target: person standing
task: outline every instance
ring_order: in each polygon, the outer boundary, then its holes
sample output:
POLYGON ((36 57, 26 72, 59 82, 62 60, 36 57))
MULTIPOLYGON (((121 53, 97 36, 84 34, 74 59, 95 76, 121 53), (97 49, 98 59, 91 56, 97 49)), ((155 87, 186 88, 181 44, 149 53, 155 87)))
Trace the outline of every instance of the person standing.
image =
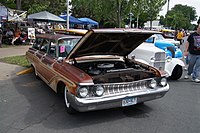
POLYGON ((193 33, 189 35, 189 36, 186 43, 186 48, 183 55, 188 56, 188 61, 189 59, 188 66, 188 73, 186 74, 189 74, 185 76, 186 79, 190 77, 191 75, 192 80, 198 83, 200 83, 200 25, 199 23, 196 31, 196 32, 193 33))
POLYGON ((20 39, 21 32, 19 28, 17 28, 14 33, 14 36, 11 43, 12 43, 13 46, 14 44, 14 43, 19 37, 20 39))
POLYGON ((180 30, 178 30, 178 32, 176 36, 177 40, 180 41, 180 46, 182 44, 182 40, 184 36, 183 32, 180 30))
POLYGON ((0 49, 2 46, 2 41, 3 35, 3 31, 0 27, 0 49))
POLYGON ((177 40, 177 37, 178 31, 179 30, 175 29, 174 36, 174 40, 177 40))

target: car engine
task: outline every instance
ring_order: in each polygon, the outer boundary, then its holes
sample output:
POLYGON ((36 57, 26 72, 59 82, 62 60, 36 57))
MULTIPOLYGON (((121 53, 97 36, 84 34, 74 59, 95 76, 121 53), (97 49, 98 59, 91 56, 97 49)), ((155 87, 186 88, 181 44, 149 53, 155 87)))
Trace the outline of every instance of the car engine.
POLYGON ((125 62, 127 63, 120 61, 107 62, 103 61, 105 62, 101 62, 79 63, 75 65, 84 71, 89 75, 92 76, 94 84, 95 83, 107 83, 124 82, 130 82, 147 78, 150 78, 155 76, 155 73, 140 65, 136 64, 132 62, 125 62))

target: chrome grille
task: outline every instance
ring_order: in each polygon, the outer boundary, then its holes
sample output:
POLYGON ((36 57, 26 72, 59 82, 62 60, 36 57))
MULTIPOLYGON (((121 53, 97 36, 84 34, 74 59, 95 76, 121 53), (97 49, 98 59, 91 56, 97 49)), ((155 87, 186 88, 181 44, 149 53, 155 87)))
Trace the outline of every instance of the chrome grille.
POLYGON ((155 54, 155 61, 153 66, 160 70, 164 70, 165 68, 165 53, 163 52, 158 52, 156 53, 155 54))
POLYGON ((148 86, 148 82, 152 79, 146 79, 148 80, 143 80, 125 83, 119 83, 103 84, 103 86, 105 90, 104 95, 110 95, 122 93, 133 92, 143 91, 147 90, 148 86))
POLYGON ((165 61, 165 53, 163 52, 159 52, 155 53, 155 61, 165 61))

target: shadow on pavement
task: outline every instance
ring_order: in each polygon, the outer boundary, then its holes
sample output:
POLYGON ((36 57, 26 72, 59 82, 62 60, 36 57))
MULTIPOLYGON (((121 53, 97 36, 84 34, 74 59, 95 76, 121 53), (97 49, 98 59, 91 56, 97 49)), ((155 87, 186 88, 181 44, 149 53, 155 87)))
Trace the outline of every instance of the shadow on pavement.
POLYGON ((13 78, 13 82, 16 87, 16 90, 26 99, 28 103, 27 104, 29 105, 27 110, 28 110, 24 118, 24 124, 25 127, 29 127, 37 124, 41 124, 45 126, 47 128, 60 130, 64 129, 68 129, 79 128, 84 126, 93 125, 99 123, 103 123, 109 121, 113 121, 121 119, 128 117, 130 117, 138 119, 148 117, 148 115, 151 111, 152 109, 146 105, 145 104, 132 106, 133 107, 122 108, 118 108, 105 110, 88 112, 73 114, 75 115, 70 115, 66 112, 63 98, 60 97, 52 90, 42 81, 35 78, 33 73, 23 75, 13 78))

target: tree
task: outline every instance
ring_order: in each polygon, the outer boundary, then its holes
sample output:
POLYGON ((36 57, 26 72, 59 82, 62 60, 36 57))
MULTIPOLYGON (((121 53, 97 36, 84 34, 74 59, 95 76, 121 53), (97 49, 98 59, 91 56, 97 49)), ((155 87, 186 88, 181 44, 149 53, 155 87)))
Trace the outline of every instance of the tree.
POLYGON ((166 4, 167 0, 146 0, 145 5, 146 13, 148 13, 148 18, 150 22, 150 30, 152 27, 152 21, 156 19, 157 19, 157 17, 162 8, 162 6, 166 4))
POLYGON ((21 3, 21 10, 29 11, 28 12, 28 14, 30 14, 38 12, 43 11, 45 10, 57 15, 59 15, 67 9, 66 4, 66 0, 3 0, 2 4, 3 4, 8 7, 14 9, 16 9, 17 6, 19 8, 21 3))
POLYGON ((131 11, 136 19, 137 20, 133 22, 136 22, 136 27, 138 28, 139 27, 139 23, 140 15, 143 14, 144 14, 145 8, 145 4, 144 4, 146 0, 130 0, 129 3, 130 9, 130 13, 131 11))
POLYGON ((175 5, 170 11, 168 11, 165 17, 165 26, 176 28, 181 29, 179 28, 189 29, 191 26, 191 22, 197 20, 196 11, 194 7, 192 7, 185 5, 177 4, 179 5, 175 5))
MULTIPOLYGON (((156 18, 158 14, 162 7, 164 1, 167 1, 165 0, 71 0, 71 6, 72 4, 71 12, 73 16, 78 17, 88 17, 93 19, 99 22, 101 26, 108 27, 123 27, 128 19, 129 19, 130 22, 130 18, 126 16, 133 12, 134 18, 135 19, 131 21, 137 26, 135 27, 143 26, 144 22, 151 19, 152 20, 156 18), (151 15, 149 18, 149 14, 151 15)), ((59 15, 63 12, 66 12, 67 9, 66 4, 66 0, 21 0, 21 9, 29 12, 27 13, 29 14, 36 13, 45 10, 57 15, 59 15)), ((3 0, 3 4, 9 7, 14 9, 16 7, 16 3, 13 2, 16 0, 3 0)))
POLYGON ((158 22, 162 25, 166 24, 165 23, 165 19, 164 16, 161 15, 160 18, 160 22, 158 22))
POLYGON ((119 25, 116 27, 121 27, 122 25, 122 20, 124 20, 126 9, 127 11, 127 1, 125 0, 86 0, 76 0, 72 1, 72 14, 76 17, 89 17, 96 20, 100 22, 100 24, 108 23, 108 22, 113 24, 111 25, 119 25))
POLYGON ((197 22, 197 24, 200 24, 200 16, 197 22))
POLYGON ((7 7, 15 9, 16 7, 16 5, 15 0, 1 0, 0 3, 1 3, 7 7))

